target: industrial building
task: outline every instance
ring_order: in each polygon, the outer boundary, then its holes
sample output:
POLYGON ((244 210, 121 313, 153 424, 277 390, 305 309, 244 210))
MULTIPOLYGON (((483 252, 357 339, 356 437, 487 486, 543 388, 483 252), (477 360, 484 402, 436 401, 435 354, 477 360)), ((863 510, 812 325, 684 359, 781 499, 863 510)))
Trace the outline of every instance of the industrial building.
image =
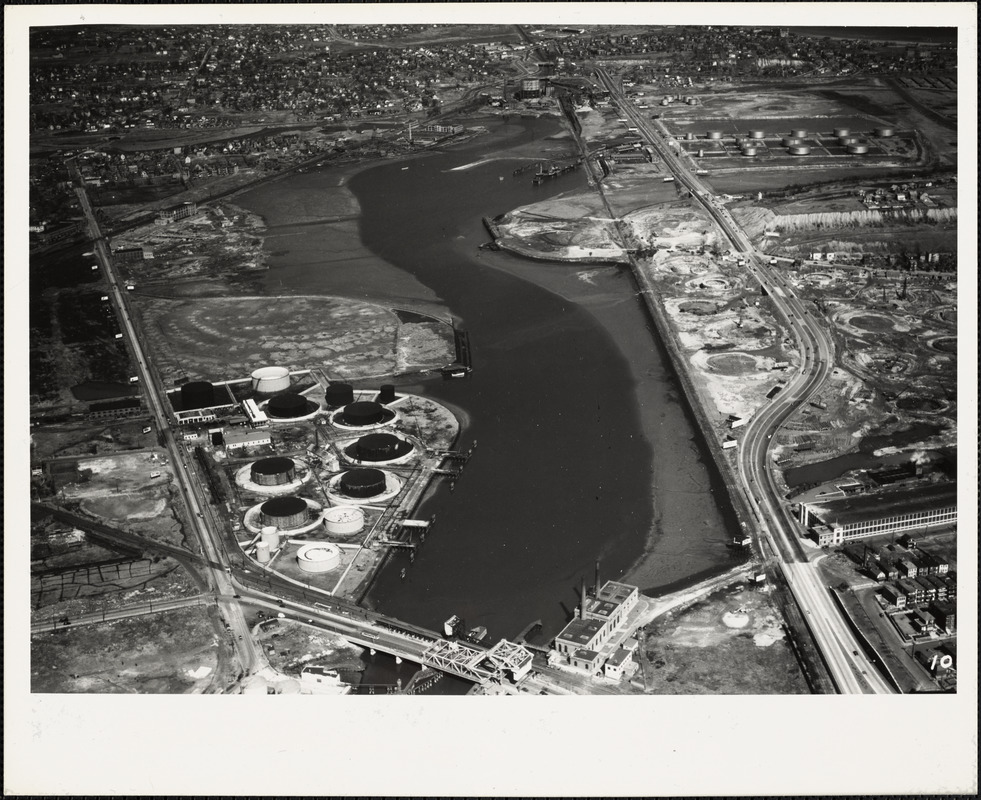
POLYGON ((954 482, 927 486, 920 489, 878 496, 861 495, 818 503, 801 503, 799 511, 799 521, 810 530, 820 546, 837 545, 854 539, 909 530, 919 530, 951 525, 957 522, 957 491, 954 482))
POLYGON ((269 433, 260 431, 227 431, 224 435, 226 450, 230 451, 244 448, 271 445, 271 438, 269 433))
POLYGON ((571 621, 555 638, 554 649, 566 658, 569 665, 594 674, 609 660, 614 660, 612 671, 617 674, 626 666, 628 659, 624 656, 617 656, 617 651, 605 652, 611 649, 607 646, 626 620, 629 613, 637 604, 640 592, 636 586, 610 581, 600 586, 598 566, 596 584, 592 597, 587 597, 584 583, 582 588, 579 617, 571 621))

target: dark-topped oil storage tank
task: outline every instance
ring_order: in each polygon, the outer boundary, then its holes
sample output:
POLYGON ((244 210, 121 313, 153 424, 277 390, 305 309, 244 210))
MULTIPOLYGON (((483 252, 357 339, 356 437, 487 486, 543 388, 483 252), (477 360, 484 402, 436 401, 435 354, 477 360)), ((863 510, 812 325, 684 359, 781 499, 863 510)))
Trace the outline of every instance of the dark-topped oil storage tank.
POLYGON ((306 501, 298 497, 281 497, 269 500, 262 504, 260 510, 261 522, 263 526, 274 526, 280 529, 289 529, 304 526, 309 520, 308 507, 306 501))
POLYGON ((340 480, 340 486, 343 493, 351 497, 360 498, 372 497, 383 492, 386 486, 386 477, 383 471, 375 469, 354 469, 343 473, 340 480))
POLYGON ((285 393, 274 397, 266 405, 266 414, 271 417, 288 419, 301 417, 311 412, 309 401, 300 395, 292 393, 285 393))
POLYGON ((387 433, 376 433, 363 436, 355 443, 354 454, 359 461, 372 461, 376 462, 393 460, 409 453, 413 448, 412 444, 394 435, 387 433))
POLYGON ((369 401, 358 401, 345 406, 340 416, 343 424, 354 426, 365 426, 380 423, 385 419, 385 408, 377 402, 369 401))
POLYGON ((180 387, 180 399, 182 410, 191 410, 205 408, 215 405, 215 397, 214 388, 211 383, 203 381, 188 382, 180 387))
POLYGON ((328 407, 338 407, 348 405, 354 401, 354 391, 352 385, 345 383, 331 383, 325 391, 325 402, 328 407))
POLYGON ((383 404, 387 404, 395 401, 396 397, 395 386, 390 384, 382 384, 380 388, 379 394, 376 401, 383 404))
POLYGON ((295 465, 292 459, 287 457, 272 457, 257 461, 252 466, 250 472, 252 482, 259 485, 268 486, 284 485, 295 480, 296 474, 295 465))

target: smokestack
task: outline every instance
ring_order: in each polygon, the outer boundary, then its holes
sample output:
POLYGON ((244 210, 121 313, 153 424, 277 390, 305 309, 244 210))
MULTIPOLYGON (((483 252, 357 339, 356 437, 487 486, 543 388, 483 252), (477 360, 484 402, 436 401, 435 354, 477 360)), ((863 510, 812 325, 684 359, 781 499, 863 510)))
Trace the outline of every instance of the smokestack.
POLYGON ((586 596, 585 581, 584 576, 581 580, 581 595, 580 614, 580 618, 583 619, 585 618, 586 605, 586 596))
POLYGON ((601 585, 600 580, 600 562, 601 561, 597 560, 595 566, 595 592, 594 596, 598 599, 600 594, 601 585))

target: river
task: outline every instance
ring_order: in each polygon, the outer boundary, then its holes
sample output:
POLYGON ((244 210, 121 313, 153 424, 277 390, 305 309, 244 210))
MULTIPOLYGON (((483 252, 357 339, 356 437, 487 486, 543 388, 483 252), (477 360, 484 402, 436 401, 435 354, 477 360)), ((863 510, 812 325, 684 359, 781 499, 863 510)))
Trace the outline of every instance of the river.
MULTIPOLYGON (((378 610, 437 630, 452 612, 461 615, 469 626, 486 625, 494 639, 516 635, 530 622, 541 618, 546 638, 558 632, 576 604, 580 577, 592 582, 595 560, 601 559, 603 578, 629 578, 648 591, 689 581, 732 567, 734 556, 726 546, 735 530, 725 496, 706 458, 628 271, 615 268, 592 269, 527 262, 506 254, 477 251, 487 236, 480 220, 560 192, 585 188, 585 176, 576 171, 534 188, 528 173, 513 178, 514 167, 527 161, 501 160, 452 171, 492 153, 543 141, 560 130, 555 120, 525 120, 501 125, 481 120, 493 133, 451 151, 372 166, 346 181, 360 208, 360 240, 370 253, 356 253, 335 224, 305 225, 303 234, 270 238, 270 289, 367 297, 420 307, 442 303, 471 335, 475 371, 467 380, 415 383, 411 389, 448 404, 467 421, 458 447, 479 443, 453 493, 440 486, 427 499, 419 515, 438 514, 438 522, 412 566, 397 557, 380 573, 366 601, 378 610)), ((337 187, 338 175, 330 169, 289 179, 244 195, 235 201, 263 215, 273 232, 295 220, 295 209, 327 185, 337 187)))

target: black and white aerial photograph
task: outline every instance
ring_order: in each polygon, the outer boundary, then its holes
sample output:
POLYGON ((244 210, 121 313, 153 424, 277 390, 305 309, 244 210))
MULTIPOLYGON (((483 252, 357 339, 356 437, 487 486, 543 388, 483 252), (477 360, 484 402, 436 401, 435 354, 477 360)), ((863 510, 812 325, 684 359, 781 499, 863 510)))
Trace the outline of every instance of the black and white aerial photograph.
POLYGON ((691 795, 973 793, 977 791, 977 5, 957 3, 821 3, 19 5, 5 7, 5 661, 7 794, 691 795), (137 760, 117 775, 104 760, 109 749, 137 760), (815 771, 818 741, 839 755, 815 771), (170 775, 154 748, 185 765, 170 775), (586 765, 570 764, 583 737, 586 765), (895 759, 915 750, 912 771, 895 759))

